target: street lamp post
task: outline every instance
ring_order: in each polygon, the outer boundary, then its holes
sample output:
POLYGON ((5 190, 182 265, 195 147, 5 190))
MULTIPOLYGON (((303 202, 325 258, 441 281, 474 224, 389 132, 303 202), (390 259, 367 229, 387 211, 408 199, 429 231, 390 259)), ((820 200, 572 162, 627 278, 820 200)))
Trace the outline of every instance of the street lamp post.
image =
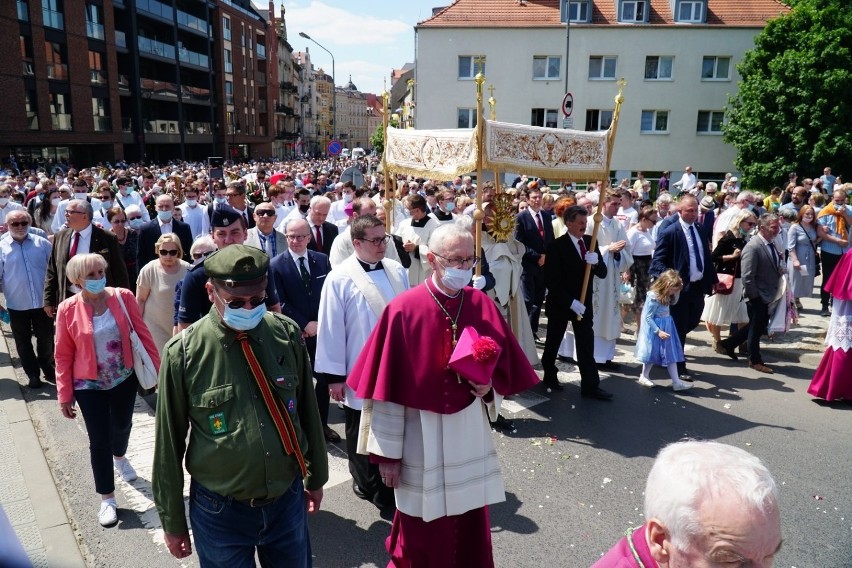
POLYGON ((300 31, 299 36, 308 40, 311 41, 324 50, 331 56, 332 62, 332 104, 333 108, 332 125, 332 139, 336 139, 336 128, 337 124, 336 119, 336 103, 335 70, 335 62, 333 54, 328 49, 305 33, 300 31))

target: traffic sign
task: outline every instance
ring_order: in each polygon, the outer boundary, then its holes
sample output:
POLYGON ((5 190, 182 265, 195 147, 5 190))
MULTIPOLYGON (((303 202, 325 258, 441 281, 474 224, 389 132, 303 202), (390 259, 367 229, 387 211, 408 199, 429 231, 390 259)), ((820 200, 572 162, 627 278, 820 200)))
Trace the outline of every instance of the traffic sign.
POLYGON ((574 102, 572 93, 568 92, 565 96, 562 103, 562 109, 563 113, 566 118, 571 116, 573 109, 573 102, 574 102))
POLYGON ((333 156, 339 156, 342 151, 342 145, 338 140, 333 140, 328 143, 327 149, 328 153, 333 156))
POLYGON ((340 181, 344 183, 350 180, 356 188, 360 188, 364 186, 365 179, 363 174, 355 165, 344 170, 340 175, 340 181))

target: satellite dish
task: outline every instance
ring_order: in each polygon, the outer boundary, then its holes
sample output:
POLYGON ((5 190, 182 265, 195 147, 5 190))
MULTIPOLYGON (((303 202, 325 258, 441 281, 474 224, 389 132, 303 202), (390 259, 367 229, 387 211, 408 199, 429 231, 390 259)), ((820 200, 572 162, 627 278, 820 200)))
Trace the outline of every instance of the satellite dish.
POLYGON ((355 187, 359 188, 363 186, 365 182, 364 176, 360 170, 355 166, 353 166, 348 168, 342 172, 340 177, 340 181, 344 183, 348 182, 352 182, 355 187))

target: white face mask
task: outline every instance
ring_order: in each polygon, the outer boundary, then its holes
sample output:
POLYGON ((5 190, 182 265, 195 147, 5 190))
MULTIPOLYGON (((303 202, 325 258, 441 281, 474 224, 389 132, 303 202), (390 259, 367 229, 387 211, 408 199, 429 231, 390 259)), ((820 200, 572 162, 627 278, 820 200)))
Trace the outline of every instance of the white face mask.
POLYGON ((60 204, 61 200, 60 198, 52 198, 51 201, 51 205, 53 206, 57 206, 60 204))
POLYGON ((83 200, 87 199, 89 193, 85 192, 74 192, 74 198, 76 199, 83 200))
POLYGON ((5 206, 9 203, 10 199, 11 198, 5 197, 0 197, 0 207, 4 207, 5 206))
POLYGON ((188 207, 195 207, 197 204, 197 200, 195 199, 186 199, 186 203, 188 207))
POLYGON ((459 269, 450 267, 446 267, 444 275, 441 277, 441 281, 448 289, 455 290, 460 290, 470 283, 473 273, 473 269, 459 269))

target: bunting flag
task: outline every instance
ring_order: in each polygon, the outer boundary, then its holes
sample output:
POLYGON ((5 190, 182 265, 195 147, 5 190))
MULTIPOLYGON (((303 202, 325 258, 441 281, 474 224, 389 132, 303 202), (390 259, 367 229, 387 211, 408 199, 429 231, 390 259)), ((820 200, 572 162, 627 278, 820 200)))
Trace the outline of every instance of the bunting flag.
POLYGON ((485 125, 484 166, 488 170, 522 172, 528 175, 540 176, 549 179, 592 179, 608 176, 609 131, 592 132, 521 125, 488 120, 485 125))
POLYGON ((477 147, 475 129, 451 129, 429 130, 399 129, 388 126, 385 144, 385 156, 388 169, 397 173, 441 180, 450 180, 458 176, 476 170, 477 147))

